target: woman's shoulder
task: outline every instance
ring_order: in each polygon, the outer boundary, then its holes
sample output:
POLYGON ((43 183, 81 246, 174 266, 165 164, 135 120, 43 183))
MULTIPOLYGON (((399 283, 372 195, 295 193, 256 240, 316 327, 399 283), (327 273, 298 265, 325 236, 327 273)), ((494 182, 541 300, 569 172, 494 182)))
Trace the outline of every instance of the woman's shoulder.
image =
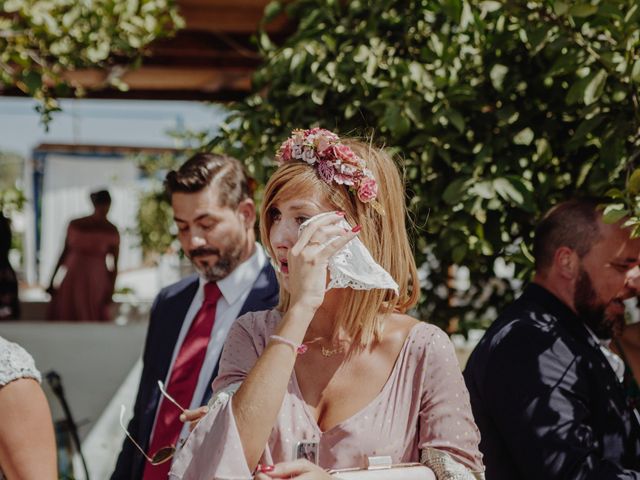
POLYGON ((406 314, 394 313, 389 317, 389 321, 387 324, 385 330, 393 334, 401 335, 409 340, 420 343, 427 344, 434 342, 448 341, 448 335, 438 327, 425 321, 419 320, 406 314))
POLYGON ((396 314, 396 328, 407 332, 405 335, 407 346, 416 360, 420 358, 426 360, 430 353, 435 352, 447 351, 453 347, 448 335, 443 330, 436 326, 427 322, 416 319, 408 315, 400 314, 396 314))
POLYGON ((33 378, 40 382, 41 380, 40 372, 36 368, 35 363, 31 355, 23 348, 17 344, 0 337, 0 388, 10 382, 19 378, 33 378))

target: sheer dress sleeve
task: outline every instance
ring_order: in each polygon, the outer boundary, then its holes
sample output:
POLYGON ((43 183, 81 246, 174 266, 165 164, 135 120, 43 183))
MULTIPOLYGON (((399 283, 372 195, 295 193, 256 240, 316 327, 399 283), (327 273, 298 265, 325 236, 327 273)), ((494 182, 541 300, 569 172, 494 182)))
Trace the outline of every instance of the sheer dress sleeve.
POLYGON ((423 331, 426 350, 423 355, 422 376, 422 395, 419 419, 419 447, 421 451, 421 461, 433 470, 438 480, 470 480, 484 478, 483 472, 482 455, 479 450, 480 434, 473 418, 468 394, 454 348, 447 335, 436 327, 431 326, 423 331))
POLYGON ((246 462, 232 407, 231 397, 253 366, 264 348, 265 340, 265 330, 264 321, 269 312, 265 311, 247 314, 239 318, 234 324, 229 333, 222 352, 218 377, 214 380, 212 387, 214 394, 209 404, 209 412, 202 418, 188 438, 183 447, 177 452, 170 474, 170 479, 193 480, 214 478, 221 480, 243 480, 252 478, 252 474, 246 462))

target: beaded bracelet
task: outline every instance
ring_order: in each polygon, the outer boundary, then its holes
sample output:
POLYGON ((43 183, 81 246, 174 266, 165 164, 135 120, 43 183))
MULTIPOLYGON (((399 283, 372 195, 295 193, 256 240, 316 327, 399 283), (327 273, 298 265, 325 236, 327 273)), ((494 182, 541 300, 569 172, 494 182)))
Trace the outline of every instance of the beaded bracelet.
POLYGON ((296 354, 303 354, 307 351, 308 347, 306 344, 298 344, 286 338, 276 335, 272 335, 269 337, 271 341, 272 340, 280 342, 291 346, 296 354))

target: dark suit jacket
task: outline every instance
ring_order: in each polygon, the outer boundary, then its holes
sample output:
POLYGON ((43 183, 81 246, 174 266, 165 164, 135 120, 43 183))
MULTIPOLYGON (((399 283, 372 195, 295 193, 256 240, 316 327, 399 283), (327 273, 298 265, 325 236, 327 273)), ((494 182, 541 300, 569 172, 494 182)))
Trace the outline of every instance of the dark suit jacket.
POLYGON ((635 414, 627 405, 622 387, 595 340, 578 317, 562 302, 542 287, 532 283, 525 290, 522 296, 493 323, 469 358, 464 374, 475 419, 481 433, 480 449, 485 456, 486 478, 491 480, 618 479, 640 479, 640 427, 635 414))
MULTIPOLYGON (((143 449, 147 449, 154 420, 160 397, 157 380, 166 378, 173 351, 188 309, 198 289, 198 276, 193 275, 162 290, 156 298, 152 307, 148 331, 143 354, 143 369, 134 408, 133 416, 128 426, 129 431, 143 449)), ((273 308, 278 302, 278 283, 272 267, 268 261, 257 278, 248 297, 239 314, 273 308)), ((144 458, 129 439, 125 438, 115 469, 111 477, 112 480, 136 480, 143 476, 144 458)), ((207 394, 202 398, 201 405, 206 404, 211 396, 211 389, 207 389, 207 394)), ((217 376, 218 366, 216 366, 211 381, 217 376)))

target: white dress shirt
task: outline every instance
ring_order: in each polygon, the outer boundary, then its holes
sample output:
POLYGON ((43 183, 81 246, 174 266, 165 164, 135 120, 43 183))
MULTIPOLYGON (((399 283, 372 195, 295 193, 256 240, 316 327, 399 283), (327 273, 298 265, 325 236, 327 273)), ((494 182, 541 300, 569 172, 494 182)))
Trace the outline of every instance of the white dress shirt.
POLYGON ((623 382, 624 378, 625 368, 624 362, 620 356, 613 352, 610 347, 611 339, 601 339, 585 324, 585 326, 591 337, 595 340, 604 356, 614 372, 619 382, 623 382))
MULTIPOLYGON (((184 408, 193 409, 198 408, 206 391, 210 386, 210 380, 216 366, 229 330, 236 319, 250 292, 253 285, 268 259, 261 245, 256 242, 253 255, 234 269, 228 276, 216 282, 222 294, 216 306, 216 315, 209 341, 205 358, 202 365, 195 390, 190 405, 183 405, 184 408)), ((186 315, 173 351, 170 367, 164 382, 168 385, 176 357, 191 325, 204 300, 204 285, 209 281, 201 276, 199 280, 199 286, 186 315)), ((183 427, 178 440, 178 445, 182 445, 189 433, 189 424, 188 421, 183 427)), ((150 439, 153 435, 158 413, 160 409, 158 404, 150 439)), ((160 401, 166 401, 163 396, 160 401)))

